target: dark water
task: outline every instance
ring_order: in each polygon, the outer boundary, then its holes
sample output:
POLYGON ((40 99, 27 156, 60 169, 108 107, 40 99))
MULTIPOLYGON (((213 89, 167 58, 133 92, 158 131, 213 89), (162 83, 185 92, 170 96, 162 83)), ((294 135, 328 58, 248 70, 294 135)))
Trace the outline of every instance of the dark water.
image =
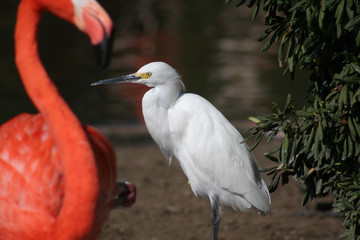
MULTIPOLYGON (((186 0, 104 0, 100 2, 109 13, 115 23, 116 33, 112 63, 108 69, 103 71, 95 65, 93 50, 87 37, 70 24, 62 21, 48 13, 44 14, 39 31, 39 40, 40 56, 49 74, 72 109, 83 122, 92 124, 121 123, 129 123, 141 121, 141 97, 147 88, 136 85, 115 85, 104 87, 90 87, 90 83, 108 77, 134 72, 143 65, 152 61, 164 61, 175 67, 182 76, 188 91, 204 96, 232 120, 245 120, 248 116, 269 113, 271 101, 284 102, 288 92, 292 92, 296 104, 303 104, 303 97, 305 93, 306 77, 298 76, 294 81, 290 81, 288 76, 282 77, 282 69, 278 69, 276 55, 270 52, 266 53, 261 52, 262 43, 256 41, 265 28, 260 17, 254 23, 250 20, 252 11, 245 7, 236 8, 234 4, 224 5, 222 0, 200 0, 196 1, 186 0)), ((0 7, 0 27, 1 31, 0 46, 0 89, 1 123, 22 112, 36 112, 22 87, 14 62, 13 32, 16 16, 16 9, 19 1, 3 0, 0 7)))

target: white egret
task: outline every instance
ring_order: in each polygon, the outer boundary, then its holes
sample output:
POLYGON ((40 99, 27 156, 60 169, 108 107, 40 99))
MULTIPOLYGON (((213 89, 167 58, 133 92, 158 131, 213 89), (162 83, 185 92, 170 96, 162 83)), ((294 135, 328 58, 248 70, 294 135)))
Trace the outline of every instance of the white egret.
POLYGON ((95 85, 127 82, 147 85, 152 88, 146 92, 142 100, 142 108, 146 126, 149 132, 169 162, 175 157, 179 162, 190 183, 192 190, 196 196, 209 197, 213 213, 212 224, 212 240, 217 239, 220 222, 220 211, 222 206, 228 206, 241 212, 252 207, 262 214, 267 214, 270 210, 270 196, 266 185, 259 173, 258 166, 255 159, 248 149, 241 135, 223 115, 210 103, 197 94, 185 93, 185 87, 179 74, 168 64, 161 62, 154 62, 141 67, 136 73, 99 81, 91 85, 95 85))

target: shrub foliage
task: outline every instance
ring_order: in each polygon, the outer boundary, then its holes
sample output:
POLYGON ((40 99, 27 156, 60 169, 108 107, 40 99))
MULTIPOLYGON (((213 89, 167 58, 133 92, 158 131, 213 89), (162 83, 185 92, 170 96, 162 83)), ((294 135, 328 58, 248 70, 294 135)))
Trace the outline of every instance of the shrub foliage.
POLYGON ((255 137, 254 149, 265 135, 269 141, 278 134, 283 136, 281 145, 264 155, 270 160, 276 163, 276 166, 265 170, 271 176, 270 191, 275 191, 279 183, 286 184, 289 180, 289 176, 293 176, 307 187, 303 199, 303 204, 319 195, 332 195, 334 199, 333 208, 344 215, 344 224, 348 231, 341 236, 350 239, 360 239, 360 233, 360 80, 360 66, 359 62, 360 42, 360 0, 323 0, 319 1, 307 0, 240 0, 238 6, 245 4, 249 7, 254 9, 253 20, 257 15, 261 7, 264 11, 265 23, 268 27, 259 40, 266 42, 261 50, 266 51, 276 42, 279 66, 285 69, 284 74, 289 72, 292 78, 297 70, 307 69, 311 74, 308 80, 308 89, 306 97, 308 104, 301 109, 296 109, 292 104, 291 94, 289 95, 285 106, 280 108, 276 103, 272 103, 272 113, 251 119, 257 123, 256 127, 250 129, 250 137, 255 137))

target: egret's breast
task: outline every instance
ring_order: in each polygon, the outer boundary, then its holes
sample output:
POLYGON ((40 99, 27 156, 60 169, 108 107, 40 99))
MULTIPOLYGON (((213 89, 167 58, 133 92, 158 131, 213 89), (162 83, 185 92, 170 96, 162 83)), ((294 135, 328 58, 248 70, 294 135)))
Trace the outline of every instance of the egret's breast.
POLYGON ((159 99, 155 97, 154 89, 150 89, 144 96, 142 102, 143 114, 146 126, 150 134, 168 160, 171 160, 173 154, 172 143, 169 126, 168 115, 168 110, 160 105, 159 99))

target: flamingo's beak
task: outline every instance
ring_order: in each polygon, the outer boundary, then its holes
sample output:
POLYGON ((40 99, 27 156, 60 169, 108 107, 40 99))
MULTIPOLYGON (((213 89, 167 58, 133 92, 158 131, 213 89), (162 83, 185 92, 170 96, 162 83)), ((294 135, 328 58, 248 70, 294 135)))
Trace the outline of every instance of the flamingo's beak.
POLYGON ((112 30, 109 37, 104 31, 104 37, 100 43, 94 45, 95 55, 97 59, 97 62, 100 67, 104 69, 105 68, 110 64, 112 54, 112 50, 114 34, 114 30, 112 30))
POLYGON ((97 63, 103 68, 107 67, 110 63, 112 47, 114 31, 113 30, 113 24, 111 19, 104 9, 95 1, 90 0, 83 6, 76 8, 75 13, 74 21, 77 27, 88 35, 93 46, 95 46, 95 52, 97 59, 97 63))

